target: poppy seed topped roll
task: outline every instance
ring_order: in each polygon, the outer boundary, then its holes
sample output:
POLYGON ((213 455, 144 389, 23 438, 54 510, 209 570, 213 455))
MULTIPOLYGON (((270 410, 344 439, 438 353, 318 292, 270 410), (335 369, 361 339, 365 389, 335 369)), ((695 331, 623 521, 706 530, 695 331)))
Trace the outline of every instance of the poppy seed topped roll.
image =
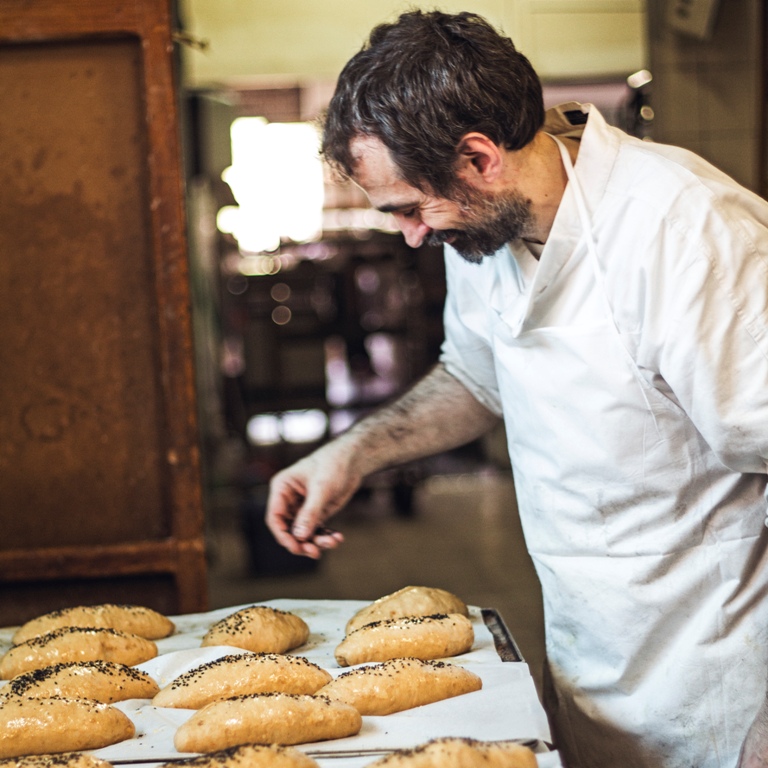
POLYGON ((418 586, 407 586, 393 593, 384 596, 361 609, 348 620, 346 627, 346 634, 375 621, 413 616, 457 613, 468 616, 468 608, 460 598, 448 591, 437 588, 418 586))
POLYGON ((165 616, 149 608, 135 605, 106 603, 92 606, 78 606, 50 612, 28 621, 18 629, 11 640, 16 645, 59 628, 71 626, 94 628, 110 628, 153 640, 162 638, 172 634, 175 628, 173 623, 165 616))
POLYGON ((104 628, 63 627, 13 647, 0 659, 0 679, 9 679, 26 672, 55 664, 76 661, 92 661, 102 659, 132 666, 154 658, 157 654, 157 647, 154 642, 138 636, 104 628))
POLYGON ((17 757, 0 759, 0 768, 111 768, 111 763, 91 755, 78 752, 37 755, 24 755, 17 757))
POLYGON ((10 696, 0 705, 0 757, 15 757, 26 755, 97 749, 134 737, 135 729, 131 720, 121 711, 109 705, 91 700, 54 697, 38 699, 10 696))
POLYGON ((342 701, 353 706, 363 715, 387 715, 482 689, 482 680, 478 675, 462 667, 442 661, 407 658, 397 658, 382 663, 359 667, 340 675, 318 691, 318 695, 324 695, 335 701, 342 701))
POLYGON ((373 622, 350 633, 336 648, 335 657, 340 666, 350 666, 367 662, 409 657, 428 660, 455 656, 470 650, 474 641, 474 632, 471 621, 461 614, 436 614, 431 616, 411 617, 373 622))
POLYGON ((202 665, 180 675, 154 697, 153 706, 199 709, 211 702, 240 695, 273 692, 311 694, 332 680, 332 676, 328 672, 302 657, 273 654, 246 653, 239 655, 228 655, 202 665))
POLYGON ((537 768, 538 763, 535 754, 529 748, 514 741, 482 741, 469 738, 437 738, 411 749, 398 750, 370 764, 367 768, 449 768, 457 766, 483 766, 483 768, 537 768))
POLYGON ((319 768, 317 762, 294 747, 271 744, 267 745, 251 744, 242 744, 237 746, 212 752, 198 756, 163 764, 160 768, 319 768))
POLYGON ((294 614, 267 606, 252 606, 240 610, 215 623, 204 636, 201 646, 227 645, 259 653, 283 653, 305 643, 309 635, 309 627, 301 618, 294 614))
POLYGON ((133 699, 152 698, 159 690, 157 683, 145 672, 126 665, 104 660, 86 661, 60 663, 23 673, 13 678, 7 686, 7 690, 15 695, 32 698, 41 698, 55 696, 74 698, 85 698, 107 703, 133 699))
POLYGON ((362 726, 362 718, 358 711, 350 705, 332 701, 326 697, 314 695, 268 693, 241 696, 211 703, 197 712, 177 729, 174 739, 175 748, 181 752, 207 752, 245 743, 292 745, 341 738, 357 734, 362 726))

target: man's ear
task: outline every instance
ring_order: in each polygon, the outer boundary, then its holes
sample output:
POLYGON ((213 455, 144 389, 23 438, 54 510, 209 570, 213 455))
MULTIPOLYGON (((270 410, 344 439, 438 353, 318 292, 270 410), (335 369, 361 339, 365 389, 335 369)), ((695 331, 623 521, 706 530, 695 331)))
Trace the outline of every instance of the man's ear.
POLYGON ((458 175, 476 186, 495 182, 502 174, 504 154, 500 146, 496 144, 487 136, 478 132, 471 132, 464 135, 458 144, 458 152, 459 160, 457 168, 458 175))

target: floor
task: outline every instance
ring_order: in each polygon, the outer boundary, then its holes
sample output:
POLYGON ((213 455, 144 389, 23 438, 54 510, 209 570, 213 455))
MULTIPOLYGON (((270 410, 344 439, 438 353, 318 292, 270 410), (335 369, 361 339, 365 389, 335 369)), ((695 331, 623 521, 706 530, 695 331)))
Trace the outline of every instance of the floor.
POLYGON ((214 498, 209 531, 210 551, 209 581, 211 609, 276 598, 375 599, 407 585, 436 586, 456 593, 468 604, 497 609, 511 631, 540 689, 543 654, 542 608, 539 585, 524 546, 516 508, 513 483, 509 470, 491 462, 455 460, 430 469, 413 487, 412 502, 398 505, 388 481, 372 485, 335 518, 334 525, 347 537, 344 544, 317 563, 288 555, 276 546, 262 524, 263 496, 254 491, 245 499, 240 491, 220 487, 214 498))

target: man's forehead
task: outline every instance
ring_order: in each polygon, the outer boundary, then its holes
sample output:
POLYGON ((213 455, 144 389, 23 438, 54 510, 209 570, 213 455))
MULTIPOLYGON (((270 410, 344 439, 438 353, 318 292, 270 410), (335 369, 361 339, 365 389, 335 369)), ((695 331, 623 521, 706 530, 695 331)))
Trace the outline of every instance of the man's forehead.
POLYGON ((366 192, 374 206, 390 205, 393 197, 400 198, 404 197, 412 198, 417 191, 403 180, 387 147, 377 137, 362 136, 353 139, 350 148, 354 161, 352 180, 366 192))
POLYGON ((350 151, 352 158, 353 166, 356 170, 361 164, 366 165, 372 164, 381 165, 388 168, 393 171, 396 171, 396 166, 389 150, 383 142, 378 138, 374 136, 361 134, 353 138, 350 143, 350 151))

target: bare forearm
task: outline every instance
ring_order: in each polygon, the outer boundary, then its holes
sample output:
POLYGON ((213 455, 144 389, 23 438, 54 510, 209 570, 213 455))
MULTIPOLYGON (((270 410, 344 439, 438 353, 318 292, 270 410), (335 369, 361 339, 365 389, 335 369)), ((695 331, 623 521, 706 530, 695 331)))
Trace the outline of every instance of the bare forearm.
POLYGON ((399 399, 364 419, 338 439, 354 450, 360 474, 365 476, 381 469, 440 452, 465 444, 486 433, 498 422, 498 417, 481 405, 465 387, 439 364, 399 399))
POLYGON ((293 553, 319 557, 323 549, 333 548, 342 541, 341 534, 323 530, 323 524, 347 503, 367 475, 388 467, 459 446, 485 433, 498 421, 497 417, 480 404, 458 380, 438 366, 401 398, 359 422, 348 431, 274 476, 271 482, 266 519, 268 526, 279 542, 293 553))

